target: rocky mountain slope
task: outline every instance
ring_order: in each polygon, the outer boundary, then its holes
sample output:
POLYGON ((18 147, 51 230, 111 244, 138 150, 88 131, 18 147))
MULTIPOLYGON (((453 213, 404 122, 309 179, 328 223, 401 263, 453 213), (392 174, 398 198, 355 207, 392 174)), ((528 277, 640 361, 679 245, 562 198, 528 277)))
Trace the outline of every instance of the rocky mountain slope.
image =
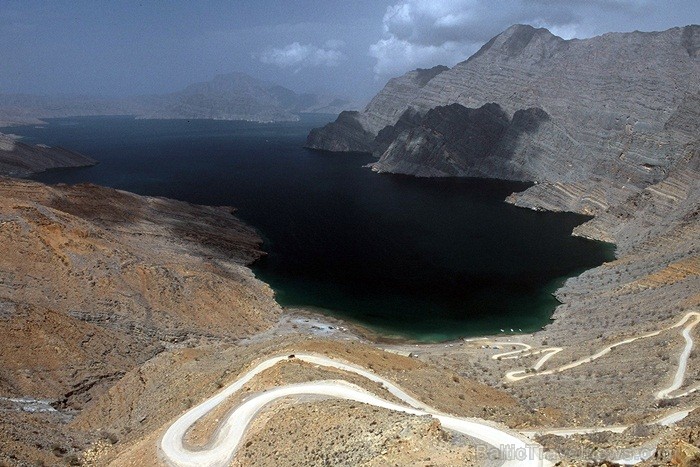
POLYGON ((31 145, 23 143, 11 136, 0 133, 0 175, 17 176, 24 176, 54 168, 91 166, 97 164, 95 160, 81 154, 59 147, 50 147, 43 145, 31 145))
MULTIPOLYGON (((471 109, 458 104, 434 107, 423 116, 408 109, 395 125, 384 127, 375 140, 375 148, 382 152, 381 167, 391 166, 393 172, 408 173, 418 176, 450 176, 457 172, 462 175, 477 176, 490 178, 493 173, 504 174, 503 178, 530 179, 537 167, 524 161, 520 164, 513 164, 514 152, 518 139, 531 138, 531 133, 536 133, 539 127, 549 121, 549 116, 539 108, 516 111, 511 119, 498 104, 487 104, 477 109, 471 109)), ((382 171, 378 162, 374 167, 376 171, 382 171)))
POLYGON ((38 183, 0 178, 0 237, 4 246, 0 261, 0 344, 0 433, 0 463, 21 464, 20 460, 56 462, 51 445, 61 456, 83 447, 77 437, 73 446, 63 423, 126 374, 175 343, 234 340, 264 330, 277 321, 280 311, 267 284, 259 282, 245 265, 260 257, 260 239, 254 231, 233 217, 231 208, 204 207, 160 198, 148 198, 92 185, 47 187, 38 183), (28 399, 40 401, 36 410, 26 409, 28 399), (31 433, 37 422, 46 426, 37 436, 31 433))
MULTIPOLYGON (((322 130, 311 132, 307 143, 309 147, 328 150, 374 151, 379 159, 374 168, 379 171, 405 173, 424 176, 483 176, 539 182, 533 206, 596 213, 621 202, 641 189, 664 179, 675 164, 687 154, 687 146, 697 138, 697 107, 700 76, 700 26, 695 25, 658 32, 611 33, 585 40, 563 40, 546 30, 516 24, 492 39, 470 58, 450 69, 419 70, 390 81, 362 112, 342 119, 322 130), (490 103, 498 104, 510 119, 519 111, 538 109, 549 118, 538 121, 537 127, 510 139, 507 145, 500 142, 489 147, 488 162, 475 155, 466 140, 452 149, 435 152, 443 138, 453 138, 453 132, 444 133, 422 122, 395 135, 393 145, 379 144, 378 135, 388 125, 397 124, 408 109, 423 116, 436 107, 455 104, 474 109, 490 103), (581 197, 591 199, 585 206, 576 204, 581 197)), ((460 120, 460 108, 450 107, 454 113, 447 119, 460 120)))
POLYGON ((68 96, 64 97, 0 94, 0 124, 27 123, 39 123, 41 118, 108 115, 133 115, 138 118, 244 120, 261 122, 280 121, 297 121, 300 113, 323 113, 334 114, 354 105, 349 101, 338 97, 312 94, 299 94, 282 86, 256 79, 244 73, 232 73, 217 76, 210 81, 192 84, 182 90, 167 94, 138 96, 122 99, 112 99, 82 96, 68 96))

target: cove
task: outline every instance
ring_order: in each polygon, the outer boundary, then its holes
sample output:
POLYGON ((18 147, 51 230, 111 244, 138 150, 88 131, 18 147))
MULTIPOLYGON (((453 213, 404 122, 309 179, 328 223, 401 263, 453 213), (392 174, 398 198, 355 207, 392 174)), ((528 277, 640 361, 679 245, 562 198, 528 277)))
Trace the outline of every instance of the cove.
POLYGON ((299 122, 264 124, 245 122, 169 120, 138 120, 128 117, 86 117, 49 120, 46 125, 15 127, 7 131, 22 135, 29 141, 68 147, 101 161, 96 167, 55 171, 38 175, 35 179, 48 183, 94 183, 154 196, 164 196, 200 204, 229 205, 238 208, 237 215, 260 231, 267 255, 252 266, 256 275, 274 288, 278 302, 284 306, 306 307, 366 326, 383 335, 419 341, 438 341, 510 330, 534 331, 548 323, 557 302, 551 294, 565 279, 613 258, 613 246, 570 236, 571 230, 587 218, 573 214, 538 212, 517 208, 502 202, 509 193, 527 188, 528 184, 478 179, 425 179, 372 172, 363 166, 373 160, 364 154, 329 154, 302 148, 308 131, 331 120, 332 116, 306 116, 299 122))

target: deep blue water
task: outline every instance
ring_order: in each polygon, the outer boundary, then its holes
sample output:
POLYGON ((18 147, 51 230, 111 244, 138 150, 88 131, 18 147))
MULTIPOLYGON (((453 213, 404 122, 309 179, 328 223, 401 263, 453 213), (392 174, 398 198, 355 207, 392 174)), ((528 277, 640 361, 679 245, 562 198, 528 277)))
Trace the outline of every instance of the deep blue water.
POLYGON ((252 267, 258 277, 271 284, 281 305, 315 307, 326 313, 358 322, 385 334, 421 340, 437 340, 496 332, 503 327, 533 331, 547 323, 557 302, 551 294, 564 278, 613 258, 612 246, 569 236, 572 228, 586 219, 577 215, 534 212, 514 207, 502 202, 509 193, 526 188, 526 184, 472 179, 426 179, 375 173, 362 166, 372 161, 368 155, 320 153, 301 148, 309 129, 324 124, 329 118, 313 116, 296 123, 258 124, 245 122, 136 120, 125 117, 52 119, 43 127, 15 127, 7 131, 25 136, 27 140, 71 148, 100 160, 98 167, 55 171, 35 177, 43 182, 91 182, 144 194, 166 196, 196 203, 236 206, 239 216, 257 228, 265 240, 264 249, 270 254, 252 267))

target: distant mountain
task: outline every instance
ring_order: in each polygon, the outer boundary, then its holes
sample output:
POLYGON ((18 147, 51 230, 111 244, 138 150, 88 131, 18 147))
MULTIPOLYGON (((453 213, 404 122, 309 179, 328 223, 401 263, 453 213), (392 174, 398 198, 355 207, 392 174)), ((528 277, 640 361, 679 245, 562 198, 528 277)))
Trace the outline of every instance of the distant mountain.
POLYGON ((140 112, 138 116, 144 118, 241 120, 264 122, 277 121, 297 121, 300 113, 338 113, 344 106, 352 104, 347 100, 311 94, 298 94, 282 86, 256 79, 244 73, 231 73, 217 76, 211 81, 192 84, 181 91, 169 94, 144 98, 134 102, 146 102, 152 110, 140 112))
POLYGON ((41 123, 41 118, 55 118, 75 116, 114 115, 132 115, 140 113, 139 107, 133 102, 122 100, 109 99, 87 96, 48 96, 25 94, 0 94, 0 126, 5 126, 13 124, 28 124, 41 123))
POLYGON ((37 123, 42 118, 106 115, 133 115, 138 118, 243 120, 261 122, 284 121, 297 121, 301 113, 323 113, 336 114, 345 108, 354 107, 351 101, 333 96, 324 96, 312 94, 300 94, 276 84, 258 80, 244 73, 232 73, 217 76, 211 81, 192 84, 180 91, 168 94, 139 96, 122 99, 110 99, 81 96, 41 96, 21 94, 0 94, 0 124, 23 123, 37 123))

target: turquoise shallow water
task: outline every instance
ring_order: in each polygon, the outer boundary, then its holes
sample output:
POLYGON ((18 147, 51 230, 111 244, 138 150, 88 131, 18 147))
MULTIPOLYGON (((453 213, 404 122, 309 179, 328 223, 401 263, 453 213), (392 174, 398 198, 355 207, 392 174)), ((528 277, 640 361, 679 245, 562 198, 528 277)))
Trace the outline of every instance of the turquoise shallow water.
POLYGON ((329 117, 315 116, 294 123, 258 124, 245 122, 136 120, 126 117, 53 119, 43 127, 14 127, 11 131, 32 141, 69 147, 98 159, 102 163, 91 168, 54 171, 35 177, 49 183, 87 181, 150 195, 166 196, 197 203, 236 206, 239 216, 257 228, 265 240, 264 248, 269 254, 252 266, 257 276, 271 284, 281 305, 314 307, 332 315, 357 322, 383 334, 423 341, 433 341, 492 333, 505 329, 535 330, 547 323, 557 302, 551 294, 564 278, 613 258, 613 246, 569 236, 572 229, 586 219, 578 215, 535 212, 516 208, 502 202, 509 193, 527 188, 527 184, 475 179, 424 179, 388 174, 375 174, 363 166, 373 160, 368 155, 319 153, 302 148, 308 129, 325 123, 329 117))

